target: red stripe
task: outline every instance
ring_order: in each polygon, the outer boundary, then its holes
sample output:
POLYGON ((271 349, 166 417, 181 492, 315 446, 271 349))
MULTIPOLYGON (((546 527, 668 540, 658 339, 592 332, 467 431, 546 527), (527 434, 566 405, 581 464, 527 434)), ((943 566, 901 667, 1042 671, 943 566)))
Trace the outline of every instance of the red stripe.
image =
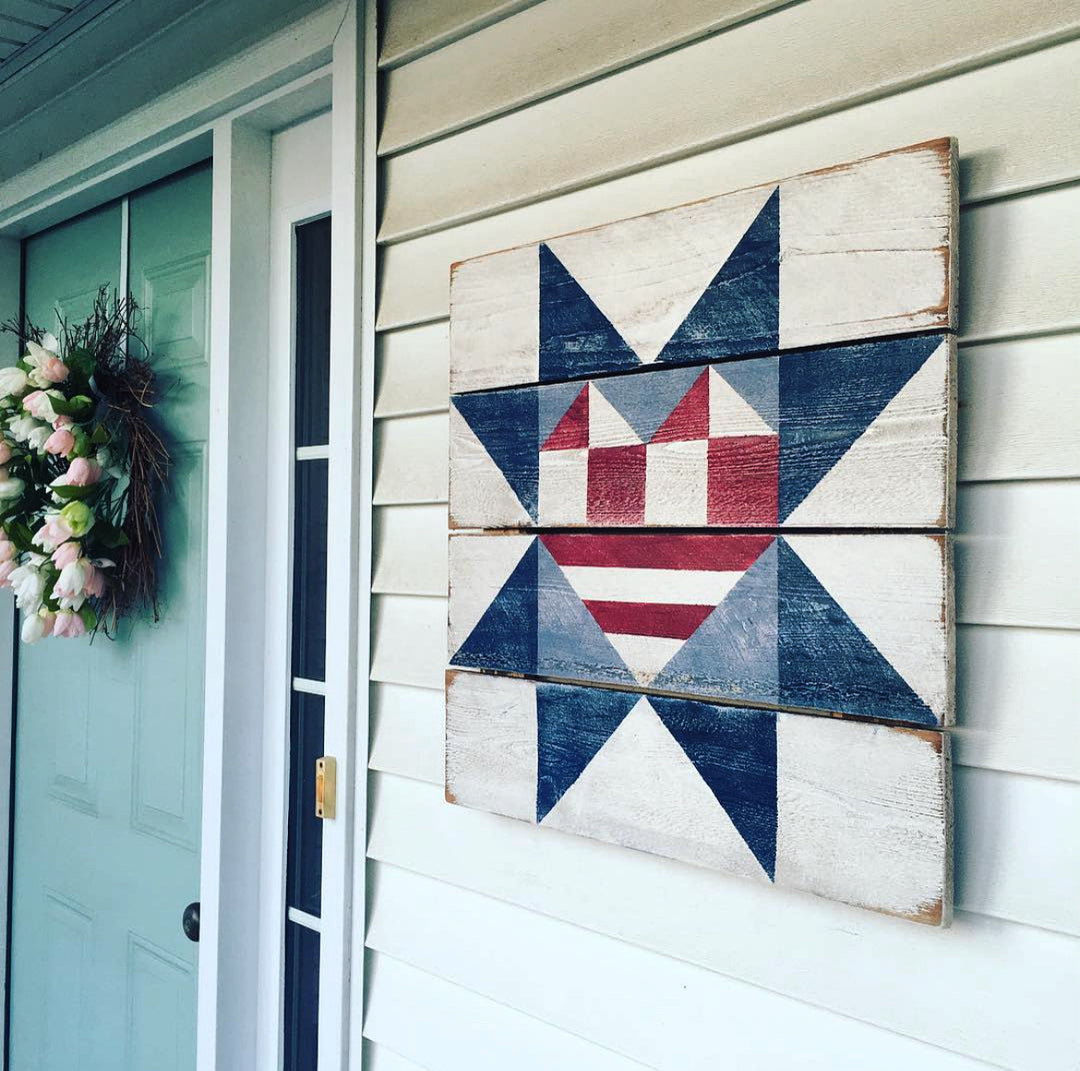
POLYGON ((769 535, 664 534, 550 534, 541 536, 541 541, 559 565, 607 567, 705 570, 726 572, 747 570, 771 542, 774 537, 769 535))
POLYGON ((605 632, 610 633, 685 639, 689 638, 713 610, 714 606, 655 603, 601 601, 586 600, 584 604, 605 632))

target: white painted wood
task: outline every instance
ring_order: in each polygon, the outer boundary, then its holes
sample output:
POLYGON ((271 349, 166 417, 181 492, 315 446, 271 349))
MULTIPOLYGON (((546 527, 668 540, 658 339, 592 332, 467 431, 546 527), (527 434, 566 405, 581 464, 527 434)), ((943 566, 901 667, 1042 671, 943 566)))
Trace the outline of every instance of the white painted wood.
POLYGON ((448 323, 442 322, 381 335, 377 344, 377 376, 375 416, 379 418, 442 410, 446 408, 449 375, 448 370, 449 336, 448 323))
POLYGON ((1031 1068, 1034 1053, 1045 1071, 1070 1071, 1080 1040, 1073 999, 1080 982, 1080 940, 1059 933, 959 912, 947 934, 783 889, 763 890, 755 883, 529 826, 513 820, 445 805, 440 788, 376 773, 369 853, 372 857, 630 942, 897 1032, 1008 1067, 1031 1068))
MULTIPOLYGON (((951 854, 949 842, 948 748, 941 735, 829 718, 783 714, 776 717, 776 797, 775 886, 803 889, 829 898, 935 925, 948 921, 951 854)), ((562 830, 768 883, 769 875, 648 700, 642 696, 542 821, 544 828, 562 830)), ((532 681, 459 672, 448 677, 446 724, 446 799, 451 802, 537 824, 538 773, 537 686, 532 681)))
POLYGON ((233 449, 237 441, 265 443, 267 416, 265 406, 251 406, 251 397, 266 397, 270 229, 270 140, 267 134, 224 120, 214 129, 215 163, 213 171, 209 469, 204 779, 201 862, 202 933, 198 995, 198 1068, 251 1067, 254 1053, 248 1039, 257 1031, 255 989, 260 953, 259 902, 260 839, 251 832, 258 827, 262 794, 263 662, 265 638, 261 621, 251 613, 251 594, 265 586, 266 551, 247 535, 266 529, 264 451, 233 449))
POLYGON ((391 957, 372 952, 369 969, 371 985, 364 1030, 365 1037, 392 1049, 426 1068, 442 1071, 498 1071, 510 1067, 524 1071, 549 1071, 553 1067, 579 1068, 591 1071, 640 1071, 640 1064, 507 1007, 504 1003, 488 1000, 391 957))
POLYGON ((375 435, 374 505, 446 502, 448 493, 448 451, 449 429, 447 413, 433 413, 379 422, 375 435), (441 463, 432 464, 429 449, 432 443, 441 443, 441 463))
POLYGON ((671 0, 660 6, 648 0, 624 0, 581 5, 573 0, 549 0, 430 53, 387 74, 383 89, 387 105, 380 133, 379 155, 394 153, 562 91, 708 34, 714 33, 781 6, 782 0, 671 0))
MULTIPOLYGON (((49 155, 43 160, 0 185, 0 230, 25 235, 64 218, 72 209, 63 203, 87 188, 89 196, 81 197, 77 210, 83 211, 103 201, 93 198, 93 187, 149 155, 208 135, 219 118, 255 109, 265 97, 324 66, 331 57, 330 44, 341 19, 345 0, 334 0, 278 32, 256 42, 221 65, 171 91, 158 96, 119 121, 49 155)), ((111 189, 102 199, 117 196, 122 190, 111 189)))
POLYGON ((447 510, 442 504, 377 507, 373 512, 375 561, 372 590, 379 593, 429 595, 445 595, 448 590, 447 567, 447 510))
POLYGON ((959 407, 958 478, 964 480, 1080 477, 1080 344, 1075 335, 1062 335, 962 347, 959 354, 959 407))
MULTIPOLYGON (((401 238, 589 184, 701 149, 741 139, 880 96, 1074 35, 1079 16, 1071 0, 1054 0, 1018 14, 1008 5, 986 0, 945 8, 931 0, 906 0, 870 9, 856 0, 836 0, 829 4, 798 4, 588 84, 393 158, 387 169, 387 196, 380 234, 382 241, 401 238), (596 131, 590 136, 566 138, 566 130, 596 131), (835 56, 846 57, 838 69, 835 56)), ((931 136, 961 132, 939 125, 931 136)))
POLYGON ((367 1071, 428 1071, 419 1065, 400 1056, 392 1050, 384 1046, 365 1041, 362 1045, 363 1058, 363 1068, 367 1071))
MULTIPOLYGON (((578 192, 558 194, 555 182, 546 182, 544 201, 415 240, 393 245, 383 253, 379 327, 386 328, 446 317, 449 264, 485 253, 715 195, 718 191, 753 185, 786 174, 795 174, 950 132, 958 139, 962 155, 961 192, 966 203, 1070 180, 1080 174, 1080 112, 1053 88, 1067 81, 1080 59, 1080 42, 1072 42, 878 100, 622 177, 614 169, 596 177, 606 180, 578 192)), ((444 165, 478 173, 476 162, 459 135, 454 138, 455 155, 444 165)), ((999 268, 973 258, 973 250, 961 244, 961 276, 967 278, 966 264, 981 264, 980 279, 999 268)), ((417 198, 439 185, 441 174, 421 178, 417 198)), ((489 215, 482 195, 469 200, 470 215, 489 215)), ((498 140, 498 152, 506 154, 517 140, 498 140)), ((604 157, 604 122, 596 127, 604 157)), ((1011 231, 1014 240, 1024 242, 1027 236, 1011 231)), ((582 129, 576 118, 570 128, 582 129)))
POLYGON ((368 939, 370 947, 582 1037, 589 1037, 650 1067, 682 1071, 730 1066, 785 1071, 791 1067, 828 1069, 865 1068, 869 1060, 882 1067, 969 1068, 983 1064, 740 982, 525 910, 380 863, 374 867, 373 909, 368 939), (763 1030, 762 1023, 784 1024, 783 1029, 763 1030))
POLYGON ((392 682, 430 688, 442 688, 446 667, 447 599, 392 595, 375 595, 372 600, 372 651, 371 680, 392 682))
POLYGON ((957 630, 957 723, 952 732, 954 760, 963 764, 1080 782, 1080 719, 1076 715, 1076 698, 1080 693, 1080 633, 1073 631, 960 625, 957 630))
MULTIPOLYGON (((548 246, 616 328, 644 366, 652 364, 775 191, 779 188, 779 340, 781 349, 952 326, 955 321, 950 284, 950 256, 955 236, 955 165, 948 141, 936 141, 642 216, 545 240, 548 246)), ((452 316, 450 386, 453 393, 539 381, 540 377, 538 313, 539 271, 536 247, 522 247, 453 265, 450 302, 452 316)))
MULTIPOLYGON (((977 912, 1080 936, 1080 898, 1075 894, 1080 869, 1070 853, 1049 854, 1036 830, 1051 828, 1051 839, 1068 840, 1080 798, 1074 770, 1072 781, 1024 776, 960 766, 955 775, 957 858, 956 883, 957 909, 977 912), (1039 873, 1039 881, 1031 881, 1031 873, 1039 873)), ((443 735, 444 719, 440 692, 380 684, 376 746, 372 751, 372 769, 425 782, 442 788, 444 781, 443 735)), ((518 791, 526 791, 527 775, 517 777, 518 791)), ((493 796, 496 786, 484 785, 484 791, 493 796)), ((508 729, 498 728, 495 735, 506 737, 508 729)), ((1060 746, 1062 738, 1054 738, 1053 745, 1060 746)), ((1069 757, 1075 764, 1075 749, 1069 757)))
POLYGON ((538 0, 390 0, 380 5, 381 33, 380 67, 394 66, 449 44, 459 38, 475 32, 490 24, 535 4, 538 0))
POLYGON ((1080 480, 977 484, 966 486, 959 498, 958 523, 954 544, 958 620, 969 623, 1018 625, 1058 628, 1080 628, 1080 573, 1075 564, 1077 520, 1080 515, 1080 480))
POLYGON ((290 537, 293 515, 295 351, 295 225, 330 210, 331 123, 328 113, 273 136, 271 140, 269 307, 271 314, 268 362, 266 455, 266 525, 265 625, 262 776, 264 800, 261 817, 260 963, 258 1001, 257 1066, 278 1066, 283 1053, 284 967, 284 930, 287 911, 286 885, 290 748, 291 688, 325 696, 326 682, 291 679, 291 643, 293 543, 290 537))

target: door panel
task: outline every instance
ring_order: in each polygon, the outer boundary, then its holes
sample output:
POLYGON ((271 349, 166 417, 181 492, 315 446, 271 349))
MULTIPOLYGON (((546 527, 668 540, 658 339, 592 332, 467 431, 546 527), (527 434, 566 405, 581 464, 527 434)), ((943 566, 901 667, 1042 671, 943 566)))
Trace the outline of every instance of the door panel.
MULTIPOLYGON (((130 197, 130 288, 144 309, 142 331, 164 391, 160 412, 174 458, 170 490, 162 510, 165 556, 160 586, 162 617, 156 624, 143 617, 123 625, 116 641, 49 640, 20 649, 17 689, 11 983, 11 1071, 191 1071, 195 1066, 196 947, 183 936, 180 917, 186 904, 199 898, 206 531, 207 348, 210 234, 210 171, 206 168, 180 176, 130 197)), ((27 313, 34 322, 52 325, 51 309, 59 301, 69 319, 84 316, 100 282, 119 286, 121 208, 114 206, 28 241, 26 253, 27 313)))

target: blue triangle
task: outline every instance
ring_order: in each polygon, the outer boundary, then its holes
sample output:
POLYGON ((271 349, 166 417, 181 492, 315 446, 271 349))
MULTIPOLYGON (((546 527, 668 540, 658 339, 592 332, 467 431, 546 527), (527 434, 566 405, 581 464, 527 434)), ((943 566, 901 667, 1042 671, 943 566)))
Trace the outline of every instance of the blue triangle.
POLYGON ((452 402, 501 471, 523 507, 534 521, 537 517, 539 490, 539 399, 535 388, 455 395, 452 402))
POLYGON ((537 823, 541 822, 575 781, 641 698, 637 693, 545 683, 538 683, 536 687, 537 721, 537 823))
POLYGON ((666 727, 685 752, 769 877, 775 879, 777 824, 777 751, 776 716, 775 712, 723 707, 680 699, 650 697, 649 701, 666 727))
POLYGON ((777 653, 777 552, 775 540, 764 551, 652 682, 652 687, 669 691, 713 694, 719 697, 759 702, 776 702, 779 692, 777 653))
POLYGON ((547 440, 582 390, 588 388, 580 382, 566 382, 535 388, 539 398, 539 423, 538 446, 542 446, 547 440))
POLYGON ((784 521, 886 407, 940 345, 943 335, 891 339, 801 353, 783 354, 780 358, 780 437, 779 520, 784 521))
POLYGON ((658 356, 660 362, 681 363, 700 362, 726 356, 773 350, 777 348, 779 335, 780 193, 777 187, 689 313, 658 356))
POLYGON ((701 373, 701 368, 672 368, 658 371, 650 375, 622 376, 598 381, 595 385, 611 403, 644 442, 649 441, 689 390, 701 373))
POLYGON ((452 657, 451 662, 454 666, 522 673, 536 673, 537 655, 537 581, 538 540, 534 539, 479 621, 452 657))
POLYGON ((539 377, 541 382, 576 378, 596 373, 639 368, 641 361, 582 287, 547 245, 542 242, 539 247, 539 377))
POLYGON ((603 683, 635 684, 634 677, 596 621, 589 612, 546 547, 540 543, 537 574, 539 593, 537 636, 537 674, 603 683))
POLYGON ((796 552, 783 539, 779 540, 779 655, 780 703, 787 705, 935 725, 938 718, 822 586, 796 552))
POLYGON ((729 362, 716 366, 716 370, 723 378, 758 414, 768 424, 775 430, 779 428, 779 360, 776 356, 729 362))

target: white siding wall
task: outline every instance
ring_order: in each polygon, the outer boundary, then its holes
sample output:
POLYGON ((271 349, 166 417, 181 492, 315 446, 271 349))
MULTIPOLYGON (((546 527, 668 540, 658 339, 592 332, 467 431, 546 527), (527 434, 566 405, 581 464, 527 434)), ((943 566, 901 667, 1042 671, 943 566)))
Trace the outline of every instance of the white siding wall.
POLYGON ((495 1068, 883 1068, 956 1069, 982 1066, 1073 1071, 1080 1066, 1080 198, 1080 2, 865 0, 541 0, 391 0, 383 12, 384 49, 375 516, 370 965, 366 1034, 375 1071, 495 1068), (447 308, 449 265, 463 258, 944 134, 959 137, 962 174, 959 602, 957 763, 957 917, 941 932, 444 804, 441 787, 446 598, 447 308))

